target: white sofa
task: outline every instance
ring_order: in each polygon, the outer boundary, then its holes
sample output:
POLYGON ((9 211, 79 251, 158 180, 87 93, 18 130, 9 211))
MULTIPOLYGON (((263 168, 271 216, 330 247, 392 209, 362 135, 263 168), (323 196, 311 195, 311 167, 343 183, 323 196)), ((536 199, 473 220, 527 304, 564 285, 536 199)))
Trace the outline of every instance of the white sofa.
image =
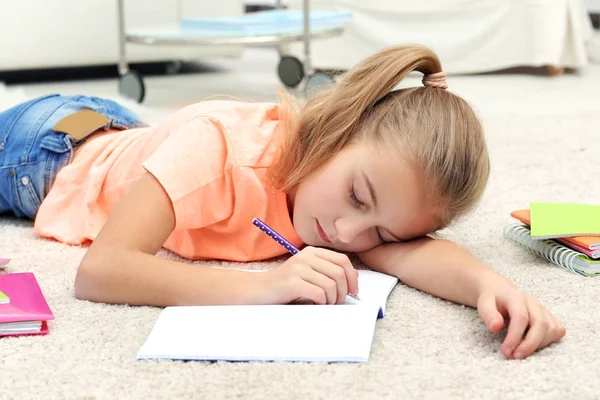
MULTIPOLYGON (((450 73, 479 73, 521 66, 546 66, 578 68, 589 62, 585 44, 592 34, 591 22, 586 13, 584 0, 428 0, 424 1, 406 0, 311 0, 311 8, 352 11, 355 17, 342 36, 314 41, 311 45, 312 67, 326 69, 348 69, 364 58, 388 46, 400 44, 421 44, 432 48, 440 56, 444 69, 450 73)), ((289 47, 292 54, 302 59, 303 47, 299 44, 294 44, 289 47)), ((283 3, 292 8, 302 8, 302 0, 288 0, 283 3)))
MULTIPOLYGON (((0 0, 0 71, 45 68, 116 64, 118 60, 117 0, 0 0)), ((181 16, 194 17, 228 16, 242 14, 244 10, 244 0, 223 0, 215 1, 193 0, 125 0, 126 27, 130 27, 175 24, 181 16)), ((138 62, 180 60, 185 61, 218 56, 236 57, 242 54, 242 46, 148 46, 127 44, 127 61, 138 62)))

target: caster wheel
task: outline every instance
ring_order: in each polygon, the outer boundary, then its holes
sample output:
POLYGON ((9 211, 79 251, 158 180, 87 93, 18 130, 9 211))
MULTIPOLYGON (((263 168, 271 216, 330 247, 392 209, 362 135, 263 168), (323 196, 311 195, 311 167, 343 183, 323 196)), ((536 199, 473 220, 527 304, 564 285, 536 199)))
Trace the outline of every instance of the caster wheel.
POLYGON ((173 75, 178 74, 181 70, 183 66, 183 62, 180 60, 176 60, 171 62, 167 63, 166 68, 166 73, 169 75, 173 75))
POLYGON ((305 93, 307 97, 309 97, 314 94, 334 84, 336 79, 327 73, 319 72, 308 75, 305 87, 305 93))
POLYGON ((137 71, 130 70, 130 71, 120 77, 119 84, 119 93, 125 97, 133 100, 141 104, 145 96, 145 89, 142 77, 137 71))
POLYGON ((304 70, 304 66, 302 62, 298 59, 294 57, 290 56, 282 56, 279 63, 278 68, 278 75, 282 83, 288 87, 293 88, 297 86, 301 83, 305 75, 304 70))

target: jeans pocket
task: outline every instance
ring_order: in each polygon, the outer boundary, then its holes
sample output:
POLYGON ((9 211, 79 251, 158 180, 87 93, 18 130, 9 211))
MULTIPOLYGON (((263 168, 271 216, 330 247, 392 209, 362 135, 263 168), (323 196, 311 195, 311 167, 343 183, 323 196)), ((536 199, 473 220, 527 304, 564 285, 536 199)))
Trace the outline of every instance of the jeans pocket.
POLYGON ((111 100, 94 97, 89 98, 100 107, 90 107, 93 109, 111 119, 110 126, 112 128, 123 130, 147 126, 135 112, 116 102, 111 100))
POLYGON ((50 135, 45 135, 41 141, 37 150, 36 162, 15 166, 13 172, 13 185, 16 195, 16 204, 12 207, 16 216, 26 216, 34 220, 42 202, 45 198, 55 180, 58 173, 63 166, 70 162, 73 152, 73 148, 70 139, 67 135, 54 133, 50 135))
POLYGON ((41 202, 40 198, 34 186, 34 183, 29 175, 15 176, 16 183, 15 181, 17 195, 21 210, 27 217, 34 219, 40 206, 41 202))
POLYGON ((56 177, 61 169, 72 161, 74 150, 76 146, 73 142, 72 138, 68 135, 60 133, 56 133, 44 137, 40 144, 41 151, 46 151, 45 163, 43 176, 44 178, 40 193, 42 200, 47 195, 56 178, 56 177))

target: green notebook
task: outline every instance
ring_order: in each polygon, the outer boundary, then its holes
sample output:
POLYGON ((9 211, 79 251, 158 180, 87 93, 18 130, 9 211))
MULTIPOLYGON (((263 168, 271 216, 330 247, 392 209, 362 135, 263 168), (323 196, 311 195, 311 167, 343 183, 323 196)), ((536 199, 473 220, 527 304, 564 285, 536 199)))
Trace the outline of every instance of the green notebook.
POLYGON ((531 236, 535 239, 547 239, 580 236, 600 236, 600 205, 573 204, 563 203, 551 203, 533 202, 530 204, 531 222, 531 236))
POLYGON ((10 301, 9 297, 7 295, 0 291, 0 304, 8 304, 10 301))

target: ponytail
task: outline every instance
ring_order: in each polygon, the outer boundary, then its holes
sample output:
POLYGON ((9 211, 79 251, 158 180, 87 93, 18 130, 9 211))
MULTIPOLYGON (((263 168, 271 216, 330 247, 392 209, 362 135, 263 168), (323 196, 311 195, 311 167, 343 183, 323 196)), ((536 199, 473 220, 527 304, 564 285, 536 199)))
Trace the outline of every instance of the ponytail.
POLYGON ((397 46, 379 52, 365 59, 348 72, 339 83, 316 94, 298 112, 294 107, 295 102, 290 96, 281 91, 284 107, 282 116, 284 135, 284 145, 270 171, 274 187, 283 192, 293 192, 303 179, 322 166, 359 135, 368 132, 375 139, 379 138, 384 126, 387 135, 407 149, 429 177, 442 176, 442 181, 434 184, 443 198, 455 196, 461 197, 460 204, 453 204, 448 200, 451 215, 443 216, 445 222, 473 206, 477 202, 486 183, 489 167, 481 126, 471 108, 460 98, 443 89, 447 87, 439 59, 431 50, 420 46, 397 46), (418 71, 424 74, 423 87, 392 91, 412 71, 418 71), (421 124, 421 115, 426 115, 425 121, 421 124), (453 144, 452 150, 448 151, 447 144, 453 144), (461 184, 457 186, 456 178, 461 184))
POLYGON ((372 107, 392 91, 410 72, 418 71, 426 75, 442 72, 441 65, 436 55, 426 48, 414 46, 400 46, 385 50, 366 59, 349 72, 334 90, 324 99, 322 106, 323 112, 315 128, 324 134, 334 128, 348 132, 352 132, 361 122, 364 114, 370 111, 372 107))
POLYGON ((424 74, 432 74, 441 72, 441 64, 436 55, 429 49, 418 46, 398 46, 384 50, 365 59, 346 74, 342 80, 331 88, 318 93, 307 102, 298 116, 297 122, 293 118, 296 113, 293 106, 298 104, 286 94, 280 91, 287 108, 285 122, 286 137, 283 150, 271 169, 275 187, 282 191, 287 192, 294 189, 302 179, 321 166, 337 153, 354 138, 365 115, 412 71, 418 71, 424 74))

